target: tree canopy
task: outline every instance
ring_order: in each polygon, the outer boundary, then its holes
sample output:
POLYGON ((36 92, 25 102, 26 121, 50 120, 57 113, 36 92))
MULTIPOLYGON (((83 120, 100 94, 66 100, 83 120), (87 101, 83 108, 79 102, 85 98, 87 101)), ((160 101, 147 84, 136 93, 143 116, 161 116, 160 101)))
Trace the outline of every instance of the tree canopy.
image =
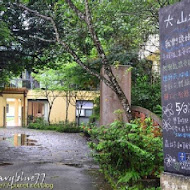
MULTIPOLYGON (((128 54, 128 61, 130 62, 131 57, 137 56, 139 49, 147 39, 150 34, 158 34, 158 11, 160 7, 177 2, 177 0, 163 0, 157 1, 151 0, 145 1, 137 0, 133 1, 119 0, 107 1, 103 1, 90 1, 90 5, 95 29, 106 53, 111 56, 115 54, 114 50, 120 47, 121 51, 120 54, 128 54)), ((56 45, 52 37, 53 29, 50 23, 43 19, 36 16, 29 12, 25 11, 16 5, 14 1, 7 2, 5 1, 0 4, 1 17, 0 21, 1 25, 0 36, 0 43, 1 47, 0 52, 1 59, 0 63, 1 67, 18 74, 18 72, 24 68, 30 69, 36 66, 43 66, 48 64, 52 68, 51 60, 59 54, 64 54, 64 50, 56 45), (43 55, 48 53, 48 57, 43 55)), ((97 57, 97 52, 90 37, 86 26, 67 5, 64 1, 35 1, 32 0, 28 1, 23 1, 28 7, 45 15, 50 16, 54 19, 60 36, 65 41, 79 54, 88 58, 87 62, 94 62, 98 56, 97 57)), ((84 5, 83 1, 78 1, 73 1, 78 9, 84 11, 84 5)), ((113 64, 112 60, 110 63, 113 64)))

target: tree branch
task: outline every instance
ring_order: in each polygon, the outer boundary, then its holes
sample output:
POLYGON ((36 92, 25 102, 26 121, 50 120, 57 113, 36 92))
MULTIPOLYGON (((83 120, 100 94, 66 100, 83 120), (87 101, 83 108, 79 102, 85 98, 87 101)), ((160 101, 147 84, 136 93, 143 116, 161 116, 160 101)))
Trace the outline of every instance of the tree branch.
MULTIPOLYGON (((27 7, 22 4, 15 4, 18 6, 23 9, 28 11, 29 12, 30 12, 39 17, 44 19, 45 20, 50 21, 52 24, 55 32, 56 40, 59 44, 63 45, 67 52, 71 54, 76 62, 84 69, 89 73, 94 76, 95 76, 100 80, 104 81, 107 85, 112 86, 112 83, 105 78, 106 77, 101 76, 98 72, 94 71, 89 68, 82 62, 78 56, 69 45, 62 41, 61 40, 59 35, 58 30, 54 21, 52 18, 41 14, 38 12, 31 9, 27 7)), ((46 39, 41 39, 43 41, 46 39)), ((72 3, 69 4, 72 5, 72 3)), ((71 0, 66 0, 69 1, 71 0)), ((39 39, 41 38, 37 38, 39 39)))
POLYGON ((41 41, 48 42, 48 43, 55 42, 57 41, 55 40, 50 40, 46 39, 36 36, 29 35, 30 38, 37 39, 41 41))
POLYGON ((44 19, 45 20, 50 21, 52 24, 53 28, 55 32, 55 36, 58 43, 60 43, 60 37, 55 23, 53 19, 50 17, 43 15, 38 12, 31 9, 22 4, 18 3, 16 5, 21 8, 28 11, 28 12, 32 13, 37 16, 44 19))
MULTIPOLYGON (((112 71, 111 67, 107 58, 104 51, 97 34, 96 33, 93 24, 90 10, 88 0, 84 0, 85 2, 85 14, 86 16, 85 21, 88 27, 88 29, 91 35, 91 37, 98 52, 99 56, 102 60, 104 66, 104 70, 106 74, 108 77, 109 81, 106 79, 103 80, 107 86, 111 88, 116 94, 120 100, 124 108, 125 112, 129 112, 130 114, 131 110, 131 107, 130 109, 129 103, 123 91, 118 83, 118 82, 112 71)), ((72 0, 66 0, 66 1, 72 10, 77 14, 76 9, 73 9, 72 5, 71 7, 72 0)), ((129 113, 125 113, 127 114, 129 113)), ((130 116, 129 117, 130 119, 130 116)))
POLYGON ((77 15, 81 20, 85 21, 86 17, 86 15, 81 12, 73 3, 71 0, 65 0, 65 1, 69 6, 77 15))
POLYGON ((85 6, 86 18, 85 20, 89 29, 90 33, 95 45, 100 57, 102 60, 104 64, 104 65, 108 65, 108 61, 106 57, 105 53, 102 46, 101 45, 100 41, 94 29, 92 20, 91 15, 91 13, 89 7, 88 0, 85 0, 85 6))

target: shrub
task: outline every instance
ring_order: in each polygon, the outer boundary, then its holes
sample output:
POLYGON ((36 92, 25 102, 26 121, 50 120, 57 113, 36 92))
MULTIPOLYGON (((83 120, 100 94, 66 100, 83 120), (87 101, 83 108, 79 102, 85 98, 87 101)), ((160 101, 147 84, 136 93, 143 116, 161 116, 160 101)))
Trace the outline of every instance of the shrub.
POLYGON ((154 132, 154 128, 150 119, 145 119, 142 125, 140 120, 136 119, 130 124, 117 121, 111 124, 109 128, 104 126, 97 128, 83 126, 82 128, 84 132, 89 134, 91 138, 98 139, 98 143, 91 142, 89 143, 90 147, 94 150, 94 155, 95 159, 99 162, 101 168, 104 173, 117 181, 116 185, 117 187, 123 184, 131 188, 137 186, 136 182, 142 179, 154 179, 159 177, 160 173, 163 169, 163 161, 162 138, 161 136, 155 136, 154 132))
POLYGON ((133 83, 132 88, 132 105, 144 107, 144 108, 148 109, 153 112, 156 111, 153 109, 159 105, 161 105, 161 89, 160 78, 158 77, 156 78, 154 82, 153 83, 150 79, 150 76, 146 75, 141 76, 140 74, 133 83))
POLYGON ((65 122, 57 124, 52 124, 48 125, 48 123, 44 122, 43 119, 39 118, 37 119, 36 119, 34 123, 30 123, 28 126, 28 128, 32 129, 47 130, 53 130, 58 132, 73 133, 77 133, 81 132, 81 128, 79 127, 77 127, 76 123, 72 122, 68 123, 70 122, 65 122))
POLYGON ((66 126, 57 128, 57 130, 55 131, 61 132, 64 133, 62 132, 69 133, 77 133, 81 132, 81 131, 80 127, 64 127, 66 126))
POLYGON ((90 116, 89 121, 91 123, 95 123, 99 121, 100 117, 100 96, 98 97, 96 97, 94 101, 93 114, 90 116))
POLYGON ((28 128, 33 129, 41 129, 42 130, 46 128, 47 124, 44 120, 43 118, 35 118, 35 122, 31 123, 33 122, 29 123, 28 128))

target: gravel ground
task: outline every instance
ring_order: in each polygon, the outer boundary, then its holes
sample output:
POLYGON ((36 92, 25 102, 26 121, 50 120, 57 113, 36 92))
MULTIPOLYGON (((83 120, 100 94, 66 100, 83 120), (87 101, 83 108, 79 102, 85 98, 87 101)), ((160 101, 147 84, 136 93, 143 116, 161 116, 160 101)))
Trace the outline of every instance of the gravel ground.
POLYGON ((0 128, 0 189, 43 189, 66 190, 111 190, 111 188, 105 181, 103 177, 98 171, 99 167, 93 160, 90 150, 87 145, 86 139, 79 134, 60 133, 51 131, 42 131, 23 128, 0 128), (28 181, 23 179, 31 179, 33 175, 33 181, 28 181), (18 178, 17 186, 14 180, 18 178), (14 178, 12 187, 10 186, 13 178, 14 178), (5 179, 8 175, 10 178, 5 179), (37 174, 39 178, 37 182, 37 174), (9 186, 5 185, 9 182, 9 186), (43 175, 46 175, 43 180, 43 175), (43 182, 43 184, 39 185, 43 182))

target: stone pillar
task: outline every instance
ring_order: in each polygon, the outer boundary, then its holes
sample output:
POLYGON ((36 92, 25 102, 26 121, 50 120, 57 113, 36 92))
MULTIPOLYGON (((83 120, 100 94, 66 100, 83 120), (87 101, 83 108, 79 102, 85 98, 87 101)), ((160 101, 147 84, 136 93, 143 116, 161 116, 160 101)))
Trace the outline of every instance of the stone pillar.
POLYGON ((190 188, 190 176, 186 176, 180 175, 164 172, 161 176, 161 181, 160 179, 161 185, 161 189, 164 190, 189 190, 190 188))
MULTIPOLYGON (((123 110, 122 106, 117 96, 105 83, 101 81, 100 88, 100 125, 107 125, 113 122, 116 118, 114 111, 119 109, 123 110)), ((127 98, 129 102, 130 105, 131 103, 131 71, 129 70, 130 66, 120 66, 116 69, 117 68, 112 67, 112 70, 118 81, 127 98)), ((106 76, 104 73, 104 72, 102 68, 101 74, 104 76, 106 76)), ((127 120, 127 119, 123 113, 124 119, 126 122, 127 120)))
POLYGON ((5 127, 6 125, 6 100, 0 93, 0 127, 5 127))
POLYGON ((15 99, 15 109, 14 120, 14 124, 15 126, 19 126, 19 103, 18 99, 15 99))
POLYGON ((0 96, 0 127, 3 127, 4 125, 4 109, 3 98, 4 97, 0 96))

